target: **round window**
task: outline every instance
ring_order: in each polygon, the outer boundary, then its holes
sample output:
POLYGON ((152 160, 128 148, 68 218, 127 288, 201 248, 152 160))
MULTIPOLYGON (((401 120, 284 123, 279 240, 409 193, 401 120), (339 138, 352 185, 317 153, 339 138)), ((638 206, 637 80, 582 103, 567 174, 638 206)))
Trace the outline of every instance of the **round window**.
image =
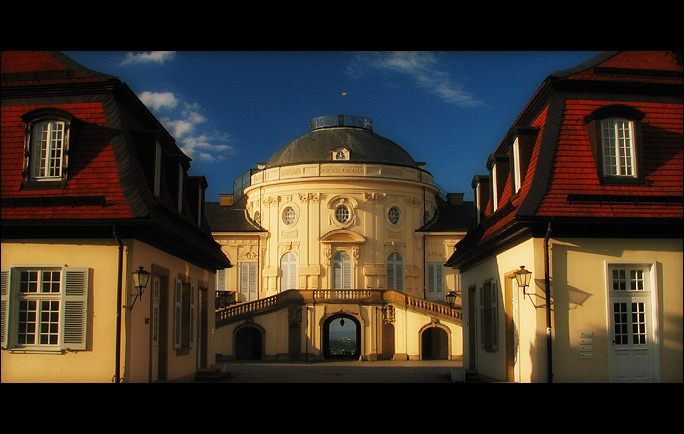
POLYGON ((336 208, 335 213, 335 217, 338 222, 342 223, 346 223, 349 221, 350 217, 350 213, 349 208, 345 205, 340 205, 336 208))
POLYGON ((295 222, 296 218, 296 212, 292 207, 288 207, 284 209, 283 214, 283 222, 287 225, 291 225, 295 222))
POLYGON ((388 218, 390 222, 394 225, 398 225, 400 218, 400 210, 395 205, 388 210, 388 218))

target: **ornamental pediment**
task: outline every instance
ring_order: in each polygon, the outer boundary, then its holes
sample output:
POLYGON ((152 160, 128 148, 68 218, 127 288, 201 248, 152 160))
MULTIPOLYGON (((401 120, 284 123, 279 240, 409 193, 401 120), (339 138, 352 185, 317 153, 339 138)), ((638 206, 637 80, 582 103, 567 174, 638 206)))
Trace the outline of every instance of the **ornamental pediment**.
POLYGON ((356 244, 365 243, 365 238, 359 234, 349 230, 342 229, 339 229, 328 232, 320 238, 320 242, 325 243, 352 243, 356 244))

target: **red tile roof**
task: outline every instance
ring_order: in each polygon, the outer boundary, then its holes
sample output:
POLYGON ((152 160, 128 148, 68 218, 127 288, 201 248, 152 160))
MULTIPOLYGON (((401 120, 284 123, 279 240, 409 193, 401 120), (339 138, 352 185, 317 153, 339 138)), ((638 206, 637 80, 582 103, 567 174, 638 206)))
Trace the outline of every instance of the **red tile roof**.
MULTIPOLYGON (((126 236, 138 238, 193 262, 218 268, 231 265, 211 235, 205 219, 198 223, 190 208, 195 206, 197 198, 180 215, 168 189, 164 189, 161 199, 154 198, 147 175, 153 168, 149 149, 155 138, 163 144, 172 163, 189 163, 166 130, 127 86, 114 77, 87 69, 59 52, 2 52, 2 87, 0 171, 1 217, 4 236, 22 236, 40 228, 46 236, 65 236, 63 232, 79 233, 79 229, 111 237, 113 223, 122 226, 128 231, 126 236), (34 110, 48 108, 64 110, 73 116, 68 155, 68 174, 66 182, 61 185, 43 185, 39 182, 24 183, 23 178, 26 126, 22 116, 34 110), (143 134, 147 141, 141 143, 143 134)), ((189 177, 187 184, 199 188, 196 177, 189 177)))
MULTIPOLYGON (((550 75, 533 97, 516 121, 515 127, 535 127, 539 129, 522 186, 518 194, 512 196, 510 175, 505 183, 497 211, 492 214, 491 197, 479 226, 472 229, 456 247, 456 251, 446 265, 462 262, 487 244, 520 230, 523 226, 550 220, 569 222, 604 221, 619 222, 655 220, 681 222, 683 215, 682 201, 683 189, 682 133, 683 129, 682 94, 682 66, 677 64, 669 52, 620 52, 602 54, 576 67, 550 75), (601 183, 592 151, 585 118, 598 108, 618 103, 638 109, 645 115, 641 122, 641 144, 645 183, 616 185, 601 183)), ((495 152, 507 155, 510 144, 506 137, 495 152)))

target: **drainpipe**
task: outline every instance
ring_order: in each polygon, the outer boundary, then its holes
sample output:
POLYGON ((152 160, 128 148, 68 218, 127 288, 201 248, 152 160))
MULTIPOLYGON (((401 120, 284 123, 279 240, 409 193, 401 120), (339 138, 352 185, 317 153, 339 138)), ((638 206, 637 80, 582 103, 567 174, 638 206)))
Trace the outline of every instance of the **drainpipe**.
POLYGON ((116 225, 113 225, 113 235, 118 244, 118 267, 117 290, 116 330, 116 340, 115 363, 114 383, 121 383, 120 370, 121 346, 121 337, 122 293, 122 289, 123 285, 122 276, 124 245, 119 237, 118 238, 116 225))
POLYGON ((552 357, 552 344, 551 321, 551 305, 549 267, 549 239, 551 232, 551 223, 549 220, 546 233, 544 240, 544 256, 545 280, 546 314, 547 353, 547 383, 553 383, 552 357))

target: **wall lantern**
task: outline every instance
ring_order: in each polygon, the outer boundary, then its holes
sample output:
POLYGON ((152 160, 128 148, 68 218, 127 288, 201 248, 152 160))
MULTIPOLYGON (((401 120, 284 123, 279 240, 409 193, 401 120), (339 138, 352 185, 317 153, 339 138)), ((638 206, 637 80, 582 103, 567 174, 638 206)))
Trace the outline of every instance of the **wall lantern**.
POLYGON ((138 270, 134 271, 132 274, 135 288, 139 291, 135 294, 135 298, 131 306, 131 310, 139 297, 142 297, 143 292, 147 285, 150 277, 150 273, 145 270, 144 271, 144 267, 140 266, 138 270))
POLYGON ((520 269, 514 273, 518 287, 522 288, 523 292, 523 295, 526 295, 525 289, 529 286, 532 273, 526 270, 524 266, 520 266, 520 269))
POLYGON ((456 299, 458 296, 458 294, 454 291, 450 291, 445 297, 448 304, 450 308, 453 308, 455 304, 456 299))

